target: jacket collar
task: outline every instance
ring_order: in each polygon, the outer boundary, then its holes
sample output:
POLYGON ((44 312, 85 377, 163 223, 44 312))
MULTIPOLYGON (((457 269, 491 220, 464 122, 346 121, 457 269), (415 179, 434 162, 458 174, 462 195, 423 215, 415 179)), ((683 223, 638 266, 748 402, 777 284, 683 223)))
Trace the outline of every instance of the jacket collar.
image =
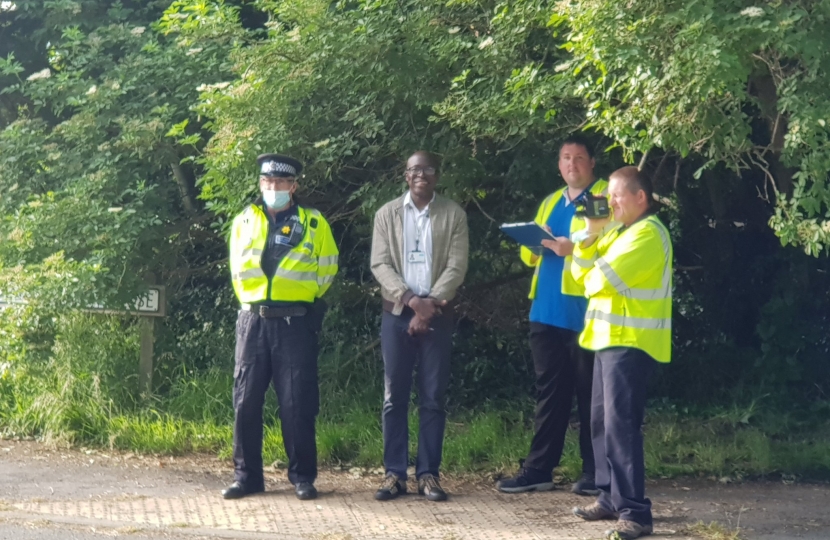
MULTIPOLYGON (((432 215, 443 208, 444 202, 444 197, 436 192, 434 193, 432 201, 430 203, 430 211, 432 215)), ((407 196, 409 193, 408 191, 396 199, 393 206, 394 212, 397 216, 401 216, 404 206, 407 201, 407 196)))
MULTIPOLYGON (((411 191, 409 189, 404 195, 402 206, 404 207, 408 204, 413 204, 412 201, 411 191)), ((436 199, 436 195, 438 195, 434 192, 433 191, 433 196, 427 206, 432 206, 432 204, 436 199)))

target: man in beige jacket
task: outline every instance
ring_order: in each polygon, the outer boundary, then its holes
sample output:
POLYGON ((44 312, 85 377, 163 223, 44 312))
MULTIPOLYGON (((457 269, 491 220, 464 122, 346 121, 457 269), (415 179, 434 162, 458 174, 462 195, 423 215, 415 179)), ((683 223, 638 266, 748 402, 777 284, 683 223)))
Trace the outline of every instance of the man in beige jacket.
POLYGON ((416 152, 407 160, 405 177, 410 191, 385 205, 375 215, 371 260, 371 270, 381 286, 383 304, 381 343, 385 372, 385 394, 382 414, 385 478, 375 495, 377 500, 390 500, 406 492, 408 453, 408 409, 414 368, 418 366, 417 378, 420 422, 416 471, 419 493, 432 501, 446 501, 447 495, 438 482, 445 426, 445 396, 449 380, 453 322, 445 307, 463 281, 468 265, 468 226, 465 212, 458 204, 435 193, 435 186, 439 178, 439 159, 426 152, 416 152))

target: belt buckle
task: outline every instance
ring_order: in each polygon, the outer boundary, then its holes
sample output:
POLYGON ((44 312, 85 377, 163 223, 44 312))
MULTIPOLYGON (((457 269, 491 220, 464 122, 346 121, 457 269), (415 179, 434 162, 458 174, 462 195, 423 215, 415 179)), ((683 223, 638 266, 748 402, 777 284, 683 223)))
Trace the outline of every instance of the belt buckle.
POLYGON ((263 318, 267 318, 268 308, 267 306, 261 305, 257 307, 257 309, 258 315, 263 318))

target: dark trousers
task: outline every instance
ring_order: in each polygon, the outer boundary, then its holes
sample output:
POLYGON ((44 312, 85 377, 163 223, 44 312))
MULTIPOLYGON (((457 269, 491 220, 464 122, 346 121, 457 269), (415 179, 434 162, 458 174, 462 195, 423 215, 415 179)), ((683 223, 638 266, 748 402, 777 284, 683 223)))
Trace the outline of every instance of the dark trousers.
POLYGON ((646 353, 636 348, 616 347, 598 351, 595 358, 591 425, 596 464, 596 486, 601 491, 597 501, 605 508, 619 513, 621 519, 633 521, 643 525, 652 524, 651 501, 645 497, 645 470, 642 428, 645 411, 647 382, 656 362, 646 353))
POLYGON ((382 315, 381 342, 385 373, 385 390, 382 417, 385 469, 403 479, 407 478, 408 452, 408 410, 414 369, 417 364, 417 385, 419 416, 419 433, 416 466, 416 478, 428 473, 438 477, 441 460, 446 419, 445 398, 449 380, 452 339, 452 318, 448 315, 437 315, 430 323, 431 330, 424 335, 412 337, 407 332, 412 313, 408 308, 402 316, 396 316, 385 310, 382 315))
POLYGON ((233 456, 235 468, 235 480, 245 483, 250 489, 264 489, 262 454, 263 426, 263 405, 267 388, 271 382, 277 394, 283 439, 289 462, 288 477, 292 484, 315 481, 317 473, 315 430, 315 422, 319 409, 319 392, 317 374, 318 340, 315 325, 310 316, 296 317, 263 318, 249 311, 240 311, 236 327, 235 376, 233 396, 235 413, 233 447, 233 456))
POLYGON ((580 425, 579 442, 583 473, 594 475, 594 457, 591 438, 590 424, 593 365, 593 352, 582 349, 577 342, 578 332, 539 323, 530 323, 530 343, 536 377, 536 403, 534 425, 535 433, 524 466, 549 473, 560 463, 571 412, 574 392, 577 398, 577 407, 580 425))

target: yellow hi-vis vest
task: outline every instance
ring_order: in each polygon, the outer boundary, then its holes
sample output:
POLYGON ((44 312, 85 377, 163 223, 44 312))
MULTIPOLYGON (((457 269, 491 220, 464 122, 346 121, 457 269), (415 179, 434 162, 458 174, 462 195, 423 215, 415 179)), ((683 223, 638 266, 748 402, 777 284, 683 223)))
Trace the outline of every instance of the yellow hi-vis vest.
POLYGON ((616 227, 589 247, 575 246, 574 257, 591 263, 583 265, 575 263, 571 265, 571 271, 576 282, 584 285, 585 295, 589 300, 585 319, 586 325, 579 338, 580 347, 596 351, 611 347, 629 347, 643 350, 658 362, 669 363, 671 356, 672 277, 673 250, 668 230, 657 217, 650 215, 626 228, 616 227))
POLYGON ((298 217, 304 228, 303 237, 299 244, 290 250, 279 263, 274 275, 270 280, 261 268, 261 259, 265 249, 268 231, 268 218, 260 205, 250 205, 233 220, 230 241, 230 266, 234 290, 241 303, 254 303, 268 300, 290 302, 312 302, 323 295, 330 286, 338 269, 338 251, 329 225, 318 210, 298 207, 298 217))
MULTIPOLYGON (((522 246, 520 250, 521 260, 528 266, 535 267, 528 298, 535 299, 537 287, 542 257, 533 253, 529 248, 522 246)), ((567 186, 566 186, 545 198, 538 210, 534 222, 544 226, 556 205, 563 196, 567 186)), ((564 270, 562 274, 561 290, 563 294, 575 296, 582 296, 584 292, 583 288, 575 282, 569 270, 571 266, 572 256, 566 256, 564 262, 564 270)), ((607 197, 608 182, 598 178, 590 188, 590 193, 596 196, 602 195, 607 197)), ((570 230, 571 234, 586 227, 583 219, 574 217, 571 221, 570 230)))

